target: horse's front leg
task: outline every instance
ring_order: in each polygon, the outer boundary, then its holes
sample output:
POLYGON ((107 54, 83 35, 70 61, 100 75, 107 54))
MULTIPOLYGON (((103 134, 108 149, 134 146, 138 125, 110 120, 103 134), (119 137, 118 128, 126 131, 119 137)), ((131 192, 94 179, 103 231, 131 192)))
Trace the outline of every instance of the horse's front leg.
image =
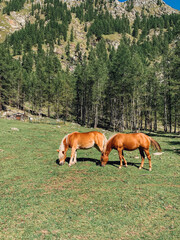
POLYGON ((73 159, 75 158, 76 152, 76 148, 72 148, 71 153, 71 157, 69 163, 69 168, 72 164, 73 166, 73 159))
POLYGON ((119 147, 118 151, 120 162, 119 170, 120 168, 121 170, 122 164, 122 160, 123 156, 122 153, 122 149, 120 148, 119 147))
POLYGON ((74 161, 73 161, 75 165, 77 162, 77 151, 76 149, 74 156, 74 161))
POLYGON ((143 149, 139 149, 139 150, 141 157, 141 164, 139 168, 140 169, 142 169, 144 165, 145 154, 144 153, 143 149))

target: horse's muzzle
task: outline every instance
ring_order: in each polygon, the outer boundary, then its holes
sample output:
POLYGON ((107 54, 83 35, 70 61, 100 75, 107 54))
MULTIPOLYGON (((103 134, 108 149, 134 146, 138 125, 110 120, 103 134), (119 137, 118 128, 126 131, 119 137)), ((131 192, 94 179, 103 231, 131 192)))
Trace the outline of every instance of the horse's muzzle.
POLYGON ((64 162, 59 162, 60 167, 61 166, 64 165, 64 162))
POLYGON ((101 167, 105 167, 105 164, 101 163, 100 164, 101 167))

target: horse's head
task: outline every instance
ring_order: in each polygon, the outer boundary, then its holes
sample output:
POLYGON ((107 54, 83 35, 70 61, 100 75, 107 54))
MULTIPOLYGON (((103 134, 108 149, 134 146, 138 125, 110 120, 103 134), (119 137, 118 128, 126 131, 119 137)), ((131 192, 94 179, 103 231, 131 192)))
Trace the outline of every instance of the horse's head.
POLYGON ((66 155, 64 151, 58 149, 57 152, 59 153, 58 156, 59 160, 59 164, 62 165, 64 164, 66 159, 66 155))
POLYGON ((101 162, 101 166, 105 166, 107 164, 108 160, 108 155, 107 155, 104 153, 102 153, 100 161, 101 162))

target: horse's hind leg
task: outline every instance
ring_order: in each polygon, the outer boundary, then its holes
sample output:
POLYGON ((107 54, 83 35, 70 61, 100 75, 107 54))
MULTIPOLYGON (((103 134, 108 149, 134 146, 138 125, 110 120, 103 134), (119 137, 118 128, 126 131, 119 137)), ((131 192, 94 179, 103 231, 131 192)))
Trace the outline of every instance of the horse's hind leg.
POLYGON ((144 165, 144 163, 145 155, 143 149, 139 149, 141 157, 141 164, 139 168, 140 169, 142 169, 144 165))
POLYGON ((122 156, 125 166, 126 168, 127 166, 127 162, 124 157, 123 150, 122 152, 122 156))
POLYGON ((151 158, 149 151, 149 149, 145 150, 144 150, 149 161, 149 171, 153 170, 152 169, 151 158))

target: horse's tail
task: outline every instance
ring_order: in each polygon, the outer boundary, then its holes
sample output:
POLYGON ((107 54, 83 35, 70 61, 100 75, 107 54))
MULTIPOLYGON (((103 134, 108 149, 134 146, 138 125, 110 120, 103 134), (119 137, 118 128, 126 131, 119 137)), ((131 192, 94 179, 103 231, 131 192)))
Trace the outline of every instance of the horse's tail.
POLYGON ((106 151, 107 139, 105 135, 103 133, 104 138, 103 143, 103 153, 106 151))
POLYGON ((150 136, 149 138, 151 143, 151 147, 155 150, 158 150, 160 153, 162 150, 160 144, 152 138, 150 136))

